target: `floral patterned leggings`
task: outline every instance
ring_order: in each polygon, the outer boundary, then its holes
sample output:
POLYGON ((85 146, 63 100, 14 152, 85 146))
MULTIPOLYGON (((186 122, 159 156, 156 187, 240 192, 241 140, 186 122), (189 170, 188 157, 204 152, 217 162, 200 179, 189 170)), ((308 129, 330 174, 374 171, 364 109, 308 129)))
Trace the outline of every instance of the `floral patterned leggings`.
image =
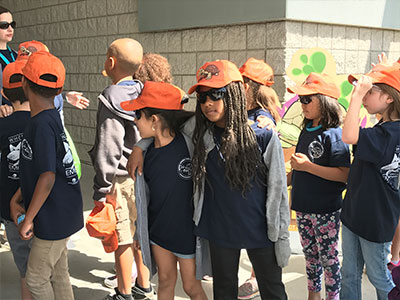
POLYGON ((318 214, 297 212, 296 216, 299 234, 301 243, 305 257, 306 263, 306 270, 308 281, 308 291, 317 292, 321 291, 322 274, 324 269, 325 280, 326 300, 339 299, 341 281, 340 264, 338 256, 338 245, 340 222, 340 211, 336 211, 332 213, 318 214))

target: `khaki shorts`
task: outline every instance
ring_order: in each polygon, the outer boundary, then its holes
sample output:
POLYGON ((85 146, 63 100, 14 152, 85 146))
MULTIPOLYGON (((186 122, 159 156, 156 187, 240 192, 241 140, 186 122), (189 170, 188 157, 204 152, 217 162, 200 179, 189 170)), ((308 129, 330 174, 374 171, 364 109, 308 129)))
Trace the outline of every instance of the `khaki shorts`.
POLYGON ((128 176, 116 176, 113 181, 112 189, 106 196, 106 202, 113 204, 115 208, 116 218, 117 219, 116 230, 118 237, 118 244, 123 245, 132 244, 136 228, 135 224, 137 216, 137 212, 135 200, 134 189, 134 182, 132 178, 128 176))

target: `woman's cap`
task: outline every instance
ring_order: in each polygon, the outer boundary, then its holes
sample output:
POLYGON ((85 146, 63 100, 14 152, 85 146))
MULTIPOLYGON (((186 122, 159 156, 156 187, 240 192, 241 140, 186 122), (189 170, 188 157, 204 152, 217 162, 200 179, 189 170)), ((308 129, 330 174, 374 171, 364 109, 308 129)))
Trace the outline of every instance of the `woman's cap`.
POLYGON ((32 53, 38 52, 42 51, 49 52, 49 51, 46 45, 39 41, 33 40, 31 41, 24 42, 19 45, 17 60, 23 59, 27 60, 32 53))
POLYGON ((28 59, 25 66, 22 71, 24 76, 25 77, 34 83, 38 85, 50 88, 62 88, 64 84, 65 78, 65 68, 63 64, 60 59, 53 55, 48 52, 36 52, 31 54, 28 59), (56 77, 56 81, 51 81, 43 79, 43 75, 48 75, 46 74, 52 75, 56 77))
POLYGON ((141 93, 138 98, 132 100, 121 102, 121 106, 124 110, 131 111, 138 110, 144 108, 155 108, 169 110, 179 110, 183 109, 183 104, 188 101, 188 97, 183 90, 169 83, 161 82, 146 81, 143 88, 141 93))
POLYGON ((13 81, 11 77, 14 75, 19 74, 22 76, 23 75, 22 70, 26 64, 25 60, 18 60, 16 61, 11 63, 6 66, 3 71, 3 88, 10 89, 12 89, 22 87, 22 82, 20 78, 18 81, 13 81))
POLYGON ((307 95, 320 94, 328 96, 337 99, 340 97, 340 90, 335 83, 333 78, 326 74, 320 74, 311 72, 305 80, 301 85, 296 85, 287 89, 288 92, 299 95, 300 96, 307 95))
POLYGON ((243 82, 242 76, 235 64, 227 60, 215 60, 217 61, 207 62, 202 66, 199 69, 196 74, 197 83, 189 89, 188 93, 191 94, 196 90, 198 86, 203 86, 213 88, 220 88, 225 86, 234 81, 238 81, 243 82))
MULTIPOLYGON (((400 92, 400 63, 394 63, 393 65, 385 67, 381 67, 379 70, 370 72, 365 74, 367 76, 371 78, 373 84, 379 83, 383 83, 388 85, 400 92)), ((348 81, 353 84, 354 82, 359 80, 359 78, 363 75, 349 75, 348 77, 348 81)))
POLYGON ((273 70, 267 63, 262 60, 260 60, 253 58, 249 58, 240 68, 239 70, 243 77, 246 77, 250 79, 263 85, 270 86, 272 86, 274 82, 273 80, 274 76, 273 70))

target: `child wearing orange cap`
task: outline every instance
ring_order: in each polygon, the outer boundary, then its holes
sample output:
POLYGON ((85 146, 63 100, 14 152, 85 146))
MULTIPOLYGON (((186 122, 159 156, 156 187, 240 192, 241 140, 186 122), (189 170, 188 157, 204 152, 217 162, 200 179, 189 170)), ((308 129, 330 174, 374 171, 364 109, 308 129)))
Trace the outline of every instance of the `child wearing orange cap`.
POLYGON ((61 92, 65 78, 65 68, 59 59, 47 52, 38 52, 31 55, 22 70, 22 85, 24 93, 29 100, 31 111, 31 118, 24 132, 24 137, 21 143, 20 172, 20 188, 11 200, 11 212, 13 220, 17 219, 18 209, 14 209, 22 199, 24 203, 25 218, 21 223, 19 229, 20 237, 25 240, 33 238, 26 274, 26 282, 34 299, 52 299, 57 298, 74 299, 68 271, 67 243, 70 236, 75 233, 83 227, 83 205, 78 176, 74 166, 74 162, 59 114, 55 108, 53 100, 55 96, 61 92))
MULTIPOLYGON (((4 221, 7 236, 14 259, 14 261, 19 271, 21 280, 21 299, 33 299, 26 285, 25 277, 28 258, 31 245, 31 241, 22 240, 19 236, 17 223, 14 223, 10 215, 10 202, 12 197, 16 192, 20 186, 19 162, 20 156, 20 149, 24 130, 30 118, 30 109, 28 99, 26 98, 22 89, 22 69, 25 65, 25 62, 18 61, 10 63, 6 66, 3 72, 3 88, 2 93, 7 100, 10 101, 14 109, 14 114, 7 118, 0 119, 0 146, 1 158, 0 181, 1 198, 0 207, 1 217, 4 221)), ((20 219, 23 218, 21 211, 20 219)))
POLYGON ((135 187, 137 196, 136 201, 138 209, 137 230, 144 260, 147 266, 151 269, 150 249, 157 266, 158 274, 158 299, 173 299, 177 276, 177 262, 179 264, 184 290, 190 299, 207 299, 200 280, 196 280, 195 267, 195 244, 194 225, 192 215, 193 208, 192 197, 192 167, 189 149, 193 149, 190 137, 184 135, 179 132, 180 127, 193 113, 182 110, 188 98, 182 90, 168 83, 147 81, 140 96, 135 100, 120 104, 124 110, 136 110, 136 117, 135 121, 142 138, 154 138, 154 142, 150 145, 145 154, 143 175, 137 176, 135 187))
POLYGON ((306 262, 306 270, 308 281, 308 300, 321 299, 322 274, 325 274, 326 300, 339 299, 341 275, 338 254, 338 247, 340 223, 340 211, 342 200, 342 193, 345 188, 350 164, 350 158, 349 147, 341 140, 342 134, 341 127, 341 110, 337 100, 340 95, 340 91, 330 76, 323 74, 311 73, 302 84, 287 88, 289 92, 298 94, 304 117, 301 133, 296 147, 296 151, 291 158, 292 171, 288 176, 292 186, 292 209, 296 211, 296 217, 300 239, 306 262))
POLYGON ((342 228, 342 246, 343 254, 341 299, 361 299, 361 280, 363 269, 365 264, 369 281, 375 286, 378 300, 387 299, 389 293, 395 286, 390 273, 387 267, 390 244, 399 220, 400 210, 400 170, 399 166, 400 158, 400 63, 391 66, 383 67, 378 70, 369 72, 361 77, 350 75, 349 80, 355 87, 343 127, 343 141, 349 144, 357 145, 350 171, 346 196, 344 200, 341 214, 342 228), (378 114, 382 117, 373 128, 359 128, 359 112, 362 104, 370 114, 378 114))

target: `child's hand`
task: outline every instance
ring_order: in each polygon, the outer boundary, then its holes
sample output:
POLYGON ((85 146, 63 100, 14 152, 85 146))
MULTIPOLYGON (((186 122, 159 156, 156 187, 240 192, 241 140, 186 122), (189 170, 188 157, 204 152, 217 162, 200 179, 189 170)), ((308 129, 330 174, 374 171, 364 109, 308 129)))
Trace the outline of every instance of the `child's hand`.
POLYGON ((140 244, 138 240, 134 240, 133 243, 133 249, 136 250, 141 250, 140 244))
POLYGON ((353 96, 357 96, 362 98, 361 99, 371 90, 372 86, 372 79, 368 76, 363 75, 357 82, 357 83, 353 92, 353 96))
POLYGON ((308 167, 311 163, 311 162, 307 156, 305 154, 301 153, 294 153, 291 157, 290 164, 291 162, 291 167, 295 170, 299 171, 303 171, 307 172, 308 171, 308 167))
POLYGON ((258 116, 257 121, 258 122, 257 126, 260 128, 264 128, 268 130, 272 130, 271 129, 276 131, 276 127, 273 121, 269 118, 265 116, 258 116))
POLYGON ((22 240, 28 240, 32 238, 33 236, 33 223, 31 220, 30 222, 25 219, 20 225, 19 230, 19 234, 22 240))
POLYGON ((8 116, 12 114, 13 112, 13 107, 8 105, 1 105, 0 108, 0 118, 3 118, 8 116))
POLYGON ((137 169, 137 171, 138 175, 142 175, 144 160, 143 154, 143 150, 136 146, 132 149, 132 152, 129 157, 127 164, 127 170, 129 174, 133 179, 134 180, 136 180, 136 176, 135 173, 137 169))
POLYGON ((67 102, 76 107, 80 109, 85 109, 89 106, 89 102, 91 102, 85 97, 84 97, 82 93, 74 91, 69 91, 71 92, 67 92, 65 95, 67 102))
POLYGON ((19 204, 17 202, 11 201, 10 204, 10 216, 13 221, 17 226, 18 224, 17 220, 19 216, 26 213, 24 208, 19 204))

